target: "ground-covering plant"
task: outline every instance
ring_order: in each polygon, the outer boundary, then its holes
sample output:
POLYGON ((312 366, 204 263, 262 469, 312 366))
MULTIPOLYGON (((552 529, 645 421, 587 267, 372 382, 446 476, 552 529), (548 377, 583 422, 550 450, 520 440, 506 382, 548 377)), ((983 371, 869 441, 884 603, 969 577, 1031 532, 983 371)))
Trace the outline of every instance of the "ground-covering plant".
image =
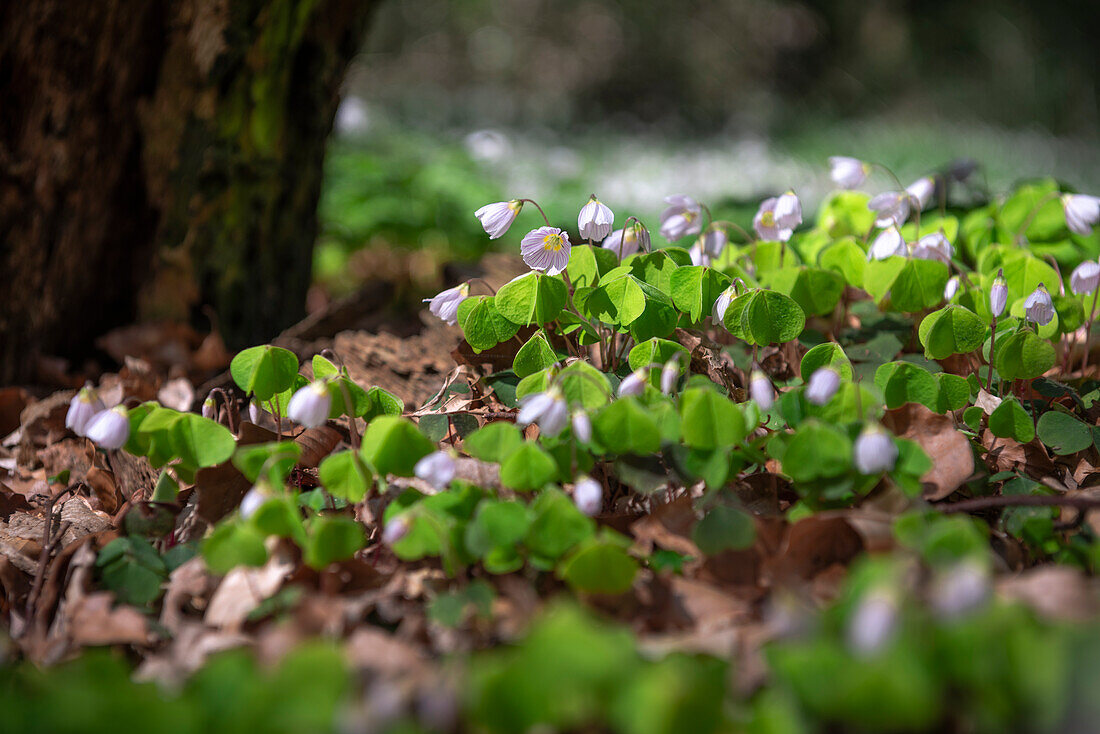
POLYGON ((1025 183, 1002 198, 965 209, 950 205, 957 190, 965 196, 969 171, 956 167, 903 186, 886 171, 891 188, 874 196, 857 191, 879 167, 851 158, 831 160, 837 191, 807 223, 794 190, 764 201, 749 228, 712 218, 708 207, 686 195, 670 196, 655 233, 633 215, 622 221, 594 195, 581 206, 574 233, 559 227, 529 198, 488 204, 475 214, 490 238, 504 238, 524 207, 536 208, 546 223, 520 237, 519 252, 530 270, 494 290, 480 279, 459 284, 430 299, 430 312, 462 329, 461 363, 432 400, 413 410, 385 389, 358 386, 335 353, 314 356, 304 377, 296 354, 271 344, 244 350, 232 361, 231 377, 251 407, 247 425, 224 390, 210 396, 200 416, 149 402, 106 409, 90 386, 72 401, 69 426, 104 449, 143 457, 161 473, 150 502, 169 508, 208 471, 231 465, 253 486, 194 547, 174 544, 174 522, 136 524, 98 554, 101 581, 132 605, 155 606, 166 574, 197 550, 214 574, 266 563, 275 547, 295 548, 306 565, 321 571, 370 547, 409 563, 438 565, 452 582, 427 610, 434 622, 448 627, 493 615, 494 579, 513 576, 605 602, 649 579, 679 579, 701 564, 743 570, 774 550, 777 528, 813 527, 870 508, 884 514, 891 555, 859 561, 820 617, 795 596, 771 598, 768 678, 754 694, 729 695, 730 662, 714 656, 641 657, 628 635, 566 605, 555 607, 519 646, 476 656, 462 697, 469 720, 487 731, 571 730, 593 724, 624 732, 807 731, 830 725, 868 730, 935 730, 954 723, 967 730, 1054 730, 1076 712, 1070 680, 1078 631, 1037 620, 1030 611, 992 596, 995 569, 1051 561, 1092 573, 1100 562, 1100 545, 1085 513, 1100 503, 1084 491, 1097 460, 1100 385, 1089 370, 1091 330, 1100 293, 1099 198, 1069 192, 1050 179, 1025 183), (675 542, 643 542, 636 521, 681 512, 675 542), (315 453, 316 488, 302 481, 305 450, 315 453))

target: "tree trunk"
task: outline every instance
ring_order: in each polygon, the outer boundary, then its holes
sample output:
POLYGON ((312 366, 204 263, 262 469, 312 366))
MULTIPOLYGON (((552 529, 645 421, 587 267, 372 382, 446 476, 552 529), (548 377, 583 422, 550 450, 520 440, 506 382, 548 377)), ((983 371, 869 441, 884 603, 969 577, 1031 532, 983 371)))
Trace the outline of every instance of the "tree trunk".
POLYGON ((325 141, 331 127, 343 74, 365 32, 373 2, 361 0, 94 0, 24 0, 0 4, 0 267, 6 286, 0 299, 0 384, 30 377, 39 354, 82 355, 98 335, 141 314, 146 317, 193 318, 204 305, 211 306, 231 347, 265 340, 301 316, 309 280, 325 141))

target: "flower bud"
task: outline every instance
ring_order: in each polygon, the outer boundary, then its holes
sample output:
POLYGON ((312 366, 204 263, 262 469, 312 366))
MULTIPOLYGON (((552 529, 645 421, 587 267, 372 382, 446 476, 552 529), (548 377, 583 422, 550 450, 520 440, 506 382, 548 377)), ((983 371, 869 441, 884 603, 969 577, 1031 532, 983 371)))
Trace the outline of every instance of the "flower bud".
POLYGON ((912 206, 916 209, 923 210, 931 199, 935 191, 935 181, 930 177, 922 177, 905 189, 910 198, 912 206))
POLYGON ((605 205, 600 202, 593 193, 590 199, 582 208, 578 216, 578 228, 581 238, 593 241, 601 241, 610 234, 614 218, 613 212, 605 205))
POLYGON ((592 427, 588 414, 583 410, 578 410, 572 414, 572 426, 573 434, 577 441, 584 443, 590 443, 592 436, 592 427))
POLYGON ((852 189, 862 185, 870 172, 870 166, 859 159, 841 156, 829 157, 830 171, 830 176, 834 183, 843 189, 852 189))
POLYGON ((815 370, 806 386, 805 397, 811 403, 818 406, 825 405, 836 393, 840 385, 840 375, 835 369, 826 366, 815 370))
POLYGON ((255 513, 271 496, 270 486, 264 481, 256 483, 243 497, 240 504, 239 511, 242 518, 246 520, 252 517, 255 513))
POLYGON ((913 248, 912 257, 916 259, 937 260, 949 265, 954 252, 953 247, 942 232, 934 232, 920 238, 913 248))
POLYGON ((417 477, 427 482, 437 489, 441 490, 447 487, 455 477, 457 467, 454 458, 448 453, 444 451, 436 451, 420 459, 414 467, 414 472, 417 477))
POLYGON ((1074 294, 1079 295, 1091 294, 1095 291, 1100 281, 1100 263, 1092 260, 1089 260, 1082 263, 1075 268, 1071 275, 1071 290, 1074 294))
POLYGON ((888 191, 877 195, 868 201, 868 208, 875 212, 876 216, 875 225, 879 227, 895 226, 900 227, 907 219, 909 215, 911 198, 907 192, 888 191))
POLYGON ((524 203, 515 199, 508 202, 499 202, 486 205, 478 209, 475 214, 481 223, 484 229, 491 239, 496 239, 504 235, 509 229, 524 203))
POLYGON ((260 421, 265 411, 260 406, 255 400, 251 400, 248 407, 249 420, 254 424, 259 424, 260 421))
POLYGON ((207 397, 204 401, 202 407, 202 417, 209 419, 214 419, 216 414, 216 400, 212 397, 207 397))
POLYGON ((411 529, 411 525, 404 516, 398 516, 387 522, 384 528, 381 539, 384 544, 391 547, 398 542, 407 536, 411 529))
POLYGON ((1067 227, 1073 232, 1079 235, 1086 236, 1092 232, 1092 228, 1100 221, 1100 197, 1078 194, 1067 194, 1062 196, 1062 201, 1067 227))
POLYGON ((78 436, 87 436, 86 432, 90 422, 96 415, 106 409, 96 390, 89 384, 84 387, 72 398, 67 412, 65 426, 78 436))
POLYGON ((723 290, 715 302, 712 309, 711 320, 715 325, 723 325, 724 321, 724 316, 732 300, 737 297, 737 292, 732 282, 730 286, 723 290))
POLYGON ((847 630, 847 639, 849 646, 854 654, 866 657, 874 655, 882 650, 893 638, 897 630, 898 614, 898 604, 894 594, 884 589, 876 589, 867 593, 860 601, 850 619, 847 630))
POLYGON ((1027 298, 1024 305, 1026 319, 1042 326, 1050 323, 1054 316, 1055 312, 1052 300, 1044 285, 1041 283, 1027 298))
POLYGON ((423 302, 428 303, 430 312, 445 322, 452 325, 457 325, 457 312, 460 305, 469 295, 469 283, 463 283, 458 286, 443 291, 432 298, 423 300, 423 302))
POLYGON ((665 363, 662 369, 660 380, 661 390, 664 395, 670 395, 675 386, 680 373, 679 360, 677 357, 673 357, 665 363))
POLYGON ((860 473, 866 475, 873 475, 891 471, 895 466, 898 456, 898 449, 891 437, 882 427, 876 424, 869 424, 861 433, 855 443, 853 453, 854 464, 860 473))
POLYGON ((570 421, 568 406, 559 388, 552 387, 547 391, 526 396, 520 402, 521 409, 516 419, 516 424, 521 427, 535 423, 539 426, 540 432, 548 436, 557 436, 570 421))
POLYGON ((749 389, 750 396, 757 404, 762 411, 767 411, 771 409, 774 403, 774 392, 773 387, 770 381, 765 374, 758 370, 753 370, 750 376, 749 389))
POLYGON ((883 260, 892 256, 906 256, 908 253, 905 240, 896 226, 890 225, 879 233, 869 249, 868 260, 883 260))
POLYGON ((603 498, 603 493, 601 485, 590 477, 585 476, 576 481, 573 494, 575 505, 582 513, 590 517, 597 515, 602 508, 603 498))
POLYGON ((951 277, 945 285, 944 294, 944 300, 949 301, 954 298, 958 291, 960 286, 960 280, 958 275, 951 277))
POLYGON ((618 393, 618 397, 635 396, 640 395, 644 392, 648 377, 648 368, 639 368, 623 379, 619 386, 618 393))
POLYGON ((966 560, 960 562, 937 577, 932 586, 930 593, 931 606, 943 619, 955 619, 974 611, 985 603, 991 594, 989 572, 981 562, 974 560, 966 560))
POLYGON ((332 399, 326 382, 315 380, 294 393, 287 406, 287 417, 308 428, 314 428, 325 424, 329 416, 332 405, 332 399))
POLYGON ((111 450, 122 448, 128 440, 130 428, 127 410, 120 405, 111 409, 102 411, 95 415, 88 423, 86 427, 86 436, 102 448, 111 450))
POLYGON ((711 225, 701 236, 701 249, 711 258, 718 258, 726 247, 729 240, 727 232, 720 226, 711 225))
POLYGON ((999 317, 1003 312, 1007 302, 1007 283, 1003 275, 1003 269, 1000 269, 994 281, 990 291, 990 309, 994 317, 999 317))

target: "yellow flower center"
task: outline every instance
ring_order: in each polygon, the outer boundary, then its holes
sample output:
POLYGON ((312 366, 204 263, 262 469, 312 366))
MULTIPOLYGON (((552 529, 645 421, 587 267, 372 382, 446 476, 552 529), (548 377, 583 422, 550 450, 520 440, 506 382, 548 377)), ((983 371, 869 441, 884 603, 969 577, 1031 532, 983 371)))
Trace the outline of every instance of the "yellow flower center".
POLYGON ((690 223, 694 220, 697 215, 697 213, 689 210, 685 210, 682 215, 686 222, 690 223))
POLYGON ((761 216, 761 224, 766 227, 771 227, 775 226, 775 221, 774 212, 770 211, 764 211, 761 216))
POLYGON ((549 234, 544 237, 543 241, 545 250, 557 252, 561 250, 563 245, 562 237, 558 234, 549 234))

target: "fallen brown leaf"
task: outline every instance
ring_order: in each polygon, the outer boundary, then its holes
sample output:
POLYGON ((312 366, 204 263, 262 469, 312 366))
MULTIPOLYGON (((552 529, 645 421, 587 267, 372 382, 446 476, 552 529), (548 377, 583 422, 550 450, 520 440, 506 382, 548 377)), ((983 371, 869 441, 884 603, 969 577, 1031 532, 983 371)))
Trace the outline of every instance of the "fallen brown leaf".
POLYGON ((921 478, 926 498, 934 501, 946 498, 974 474, 974 461, 968 438, 956 429, 952 418, 934 413, 922 405, 914 403, 908 403, 903 406, 886 412, 882 423, 900 437, 916 441, 933 461, 933 468, 921 478))

